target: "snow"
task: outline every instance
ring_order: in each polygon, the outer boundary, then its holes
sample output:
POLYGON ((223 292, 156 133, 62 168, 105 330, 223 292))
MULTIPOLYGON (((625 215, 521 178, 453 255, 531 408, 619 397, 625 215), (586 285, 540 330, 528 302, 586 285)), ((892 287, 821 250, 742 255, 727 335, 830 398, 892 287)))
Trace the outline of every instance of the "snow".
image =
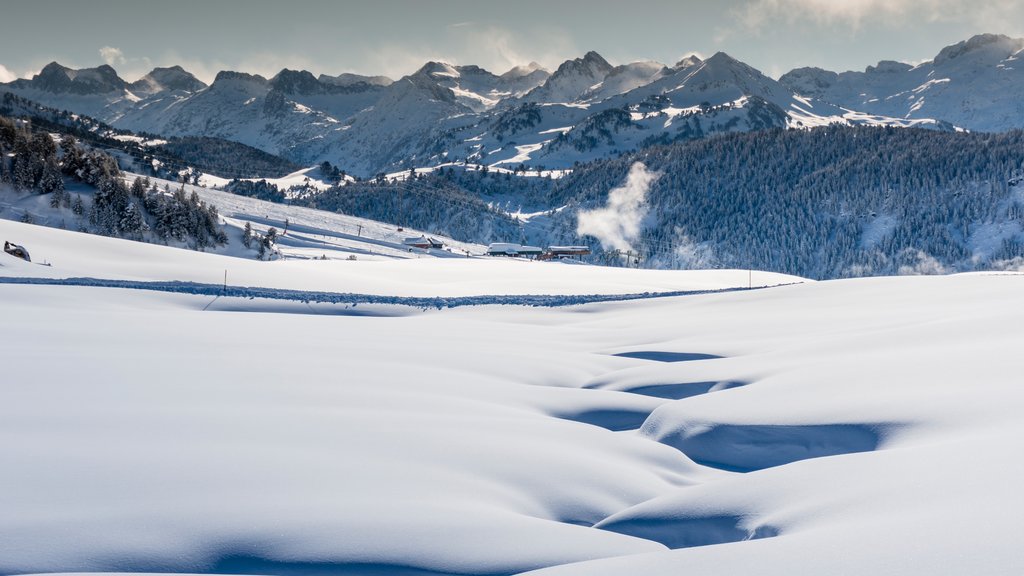
MULTIPOLYGON (((244 178, 240 180, 253 182, 262 180, 277 186, 280 190, 285 191, 292 187, 298 187, 309 186, 318 190, 330 189, 333 185, 325 181, 320 173, 319 168, 315 166, 313 167, 305 168, 279 178, 244 178)), ((205 173, 200 176, 199 183, 205 187, 217 187, 222 188, 229 183, 229 179, 205 173)))
MULTIPOLYGON (((464 258, 467 251, 472 254, 483 254, 485 246, 457 241, 442 235, 407 228, 402 232, 394 225, 352 216, 268 202, 200 186, 185 185, 186 193, 196 192, 203 201, 218 208, 230 243, 210 250, 222 255, 253 259, 256 254, 255 249, 246 249, 241 244, 242 232, 247 222, 256 232, 264 233, 272 226, 282 233, 287 227, 288 233, 279 237, 275 251, 285 259, 342 259, 377 260, 435 258, 464 258), (402 243, 408 234, 429 234, 441 240, 447 247, 443 250, 411 250, 402 243)), ((52 209, 49 205, 49 197, 30 192, 19 192, 0 182, 0 219, 21 220, 27 212, 35 223, 66 229, 77 229, 88 224, 87 216, 78 217, 66 209, 52 209)), ((68 182, 69 192, 88 199, 95 190, 83 184, 68 182)), ((153 178, 152 182, 161 188, 177 189, 181 184, 153 178)), ((128 182, 135 179, 136 174, 126 174, 128 182)), ((292 180, 303 176, 300 171, 292 180)), ((279 178, 278 183, 287 183, 279 178)))
MULTIPOLYGON (((455 297, 495 294, 628 294, 651 292, 709 290, 748 286, 748 271, 696 271, 685 273, 661 270, 636 271, 596 266, 572 266, 551 262, 529 262, 487 258, 468 258, 456 252, 444 258, 328 260, 286 259, 268 262, 121 240, 0 220, 0 237, 25 246, 37 262, 48 262, 53 266, 33 268, 35 276, 50 278, 99 278, 112 280, 210 283, 220 285, 227 270, 230 285, 291 290, 420 297, 430 296, 455 297)), ((754 287, 802 281, 792 276, 757 271, 752 280, 754 287)), ((297 223, 281 241, 287 254, 287 236, 313 236, 297 223)), ((396 232, 396 252, 410 254, 402 240, 412 232, 396 232)), ((372 231, 368 224, 363 233, 372 231)), ((481 245, 478 255, 486 251, 481 245)))
POLYGON ((531 155, 541 149, 545 143, 521 145, 515 147, 517 154, 509 158, 496 163, 493 165, 508 164, 517 164, 530 161, 531 159, 531 155))
POLYGON ((112 134, 111 138, 124 142, 133 142, 138 143, 144 146, 159 146, 167 144, 169 142, 164 139, 147 139, 140 136, 125 134, 112 134))
MULTIPOLYGON (((660 574, 794 574, 1019 574, 1024 568, 1016 530, 1024 443, 1017 329, 1024 320, 1024 274, 975 274, 810 282, 757 290, 547 307, 480 305, 438 310, 382 303, 354 306, 124 288, 0 282, 0 510, 0 573, 99 572, 514 574, 540 568, 543 575, 660 574)), ((0 254, 0 279, 80 277, 144 282, 192 280, 218 285, 229 264, 229 285, 403 295, 615 293, 736 286, 747 271, 654 272, 504 260, 294 261, 257 262, 0 221, 0 237, 26 246, 44 267, 0 254)))

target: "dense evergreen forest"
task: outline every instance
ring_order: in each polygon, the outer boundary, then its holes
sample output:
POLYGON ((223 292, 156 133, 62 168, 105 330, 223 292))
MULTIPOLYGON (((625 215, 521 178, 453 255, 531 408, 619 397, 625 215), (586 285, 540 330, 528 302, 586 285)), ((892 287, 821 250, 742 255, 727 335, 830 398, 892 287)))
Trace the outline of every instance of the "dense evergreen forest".
MULTIPOLYGON (((791 273, 814 278, 984 269, 1017 266, 1024 255, 1024 187, 1024 132, 988 133, 951 133, 909 129, 835 126, 810 130, 775 130, 723 136, 668 146, 653 147, 615 160, 590 164, 555 187, 554 203, 587 206, 604 203, 608 190, 622 182, 633 162, 642 162, 660 175, 647 194, 649 217, 635 245, 651 267, 749 267, 791 273)), ((556 229, 574 229, 575 209, 559 213, 566 225, 556 229)))
MULTIPOLYGON (((325 193, 300 195, 296 203, 434 230, 467 241, 528 241, 540 244, 587 243, 599 249, 599 239, 576 234, 578 212, 605 204, 609 190, 623 183, 632 164, 640 162, 659 175, 646 194, 647 214, 640 234, 630 242, 642 266, 666 268, 712 267, 757 268, 816 278, 1013 268, 1024 260, 1024 132, 986 133, 944 132, 913 129, 833 126, 809 130, 767 130, 650 147, 617 159, 586 163, 561 180, 494 172, 444 169, 398 182, 383 178, 335 188, 325 193), (551 213, 524 226, 509 215, 518 207, 534 212, 547 208, 551 213), (399 210, 398 198, 403 190, 406 196, 399 210)), ((618 262, 599 254, 594 261, 618 262)))
POLYGON ((14 120, 0 116, 0 183, 8 183, 17 191, 48 195, 50 208, 55 211, 67 211, 67 221, 75 222, 80 230, 118 237, 177 244, 199 249, 225 244, 228 240, 221 226, 216 208, 201 201, 195 193, 185 194, 184 186, 174 191, 168 188, 160 189, 146 179, 137 177, 129 186, 115 158, 101 151, 82 146, 74 136, 65 133, 58 145, 49 132, 34 130, 28 122, 14 120), (86 184, 95 190, 88 198, 68 192, 64 178, 86 184))

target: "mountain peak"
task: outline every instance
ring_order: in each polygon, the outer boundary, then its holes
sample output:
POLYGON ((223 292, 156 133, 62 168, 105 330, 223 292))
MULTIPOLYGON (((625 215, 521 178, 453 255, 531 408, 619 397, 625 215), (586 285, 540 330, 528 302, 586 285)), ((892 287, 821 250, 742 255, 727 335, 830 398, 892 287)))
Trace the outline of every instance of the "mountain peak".
POLYGON ((697 55, 691 54, 679 60, 673 67, 678 70, 691 67, 699 64, 703 62, 697 55))
POLYGON ((318 78, 321 83, 330 84, 335 86, 348 87, 360 84, 365 84, 371 86, 377 86, 384 87, 393 83, 393 80, 385 76, 367 76, 350 73, 343 73, 336 76, 330 76, 322 73, 318 78))
POLYGON ((500 78, 507 82, 513 82, 526 83, 536 85, 540 84, 552 74, 535 62, 531 62, 528 64, 514 67, 501 75, 500 78))
POLYGON ((612 70, 613 66, 609 63, 595 51, 589 51, 583 57, 565 61, 559 67, 551 77, 554 78, 574 74, 596 75, 603 76, 612 70))
POLYGON ((948 62, 965 55, 982 51, 991 52, 1001 60, 1024 48, 1024 39, 1010 37, 1000 34, 979 34, 969 39, 943 48, 935 58, 933 62, 937 65, 948 62))
POLYGON ((535 72, 543 70, 542 66, 536 62, 531 61, 529 64, 516 66, 512 68, 503 74, 502 77, 507 78, 515 78, 525 76, 535 72))
POLYGON ((213 83, 214 85, 232 81, 249 82, 259 84, 267 84, 268 80, 262 76, 240 72, 232 71, 220 71, 216 76, 213 83))
POLYGON ((124 89, 128 84, 119 77, 114 69, 108 65, 104 65, 94 68, 85 68, 77 70, 66 67, 56 62, 50 62, 26 84, 34 88, 53 93, 100 94, 124 89))
POLYGON ((572 102, 596 85, 604 80, 613 68, 604 58, 594 51, 589 51, 583 57, 563 62, 554 73, 549 76, 543 84, 527 93, 525 97, 530 101, 559 102, 572 102))
POLYGON ((611 69, 612 65, 605 60, 602 56, 595 51, 588 51, 582 58, 583 63, 593 65, 602 68, 611 69))
POLYGON ((706 60, 705 59, 705 63, 712 64, 728 64, 740 62, 722 50, 717 52, 706 60))
POLYGON ((154 93, 166 90, 194 92, 205 88, 207 85, 185 70, 181 66, 176 65, 169 67, 157 67, 140 79, 129 86, 133 92, 154 93))
POLYGON ((459 78, 461 74, 456 66, 442 61, 429 61, 412 75, 428 76, 435 79, 444 78, 459 78))
POLYGON ((894 73, 905 72, 912 69, 912 65, 902 62, 887 60, 879 61, 876 66, 867 66, 865 72, 869 74, 876 73, 894 73))
POLYGON ((71 69, 62 65, 54 61, 43 67, 41 71, 32 78, 33 82, 42 81, 71 81, 69 73, 71 69))
POLYGON ((280 71, 277 75, 270 79, 270 83, 273 88, 287 94, 315 94, 324 92, 324 87, 310 71, 300 70, 293 70, 285 68, 280 71))
POLYGON ((58 70, 63 71, 69 70, 70 69, 60 64, 56 61, 52 61, 43 67, 40 73, 51 73, 58 70))
POLYGON ((803 67, 794 69, 782 75, 779 79, 779 83, 801 96, 820 98, 823 92, 835 84, 839 77, 837 73, 817 67, 803 67))

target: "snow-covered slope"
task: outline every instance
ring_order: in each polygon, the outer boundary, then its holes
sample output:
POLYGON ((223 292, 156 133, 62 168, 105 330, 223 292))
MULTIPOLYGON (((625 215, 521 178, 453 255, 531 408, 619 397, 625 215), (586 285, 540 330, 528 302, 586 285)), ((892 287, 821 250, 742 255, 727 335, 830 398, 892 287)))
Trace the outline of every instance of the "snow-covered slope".
POLYGON ((451 91, 458 102, 476 112, 481 112, 491 109, 505 99, 519 96, 541 84, 547 76, 547 72, 535 65, 514 68, 501 76, 497 76, 477 66, 457 66, 442 62, 429 62, 413 75, 425 82, 434 82, 438 85, 451 91))
POLYGON ((1024 92, 1024 67, 1019 66, 1024 40, 986 33, 947 47, 940 51, 933 60, 913 66, 898 62, 884 61, 861 72, 834 73, 816 68, 802 68, 790 72, 780 78, 780 82, 800 94, 835 103, 844 107, 873 114, 912 119, 930 118, 942 120, 967 129, 983 131, 999 131, 1024 127, 1024 107, 1018 95, 1024 92))
MULTIPOLYGON (((35 262, 50 266, 29 265, 11 269, 16 262, 7 262, 0 275, 54 278, 92 278, 133 281, 182 281, 220 284, 227 269, 230 285, 288 290, 427 297, 455 297, 489 295, 629 294, 704 290, 784 284, 804 281, 798 277, 757 271, 750 278, 747 271, 640 271, 618 268, 492 258, 467 258, 464 252, 433 258, 418 250, 413 252, 401 247, 401 234, 359 219, 293 208, 288 235, 282 238, 279 245, 287 257, 273 262, 179 249, 0 220, 0 237, 26 247, 35 262), (338 258, 330 246, 323 248, 316 244, 345 243, 357 259, 338 258), (329 220, 333 217, 350 218, 351 233, 329 220), (392 258, 364 257, 359 244, 368 252, 371 247, 392 258), (322 249, 336 257, 322 261, 307 256, 319 256, 322 249), (321 222, 302 217, 323 215, 321 222), (362 228, 360 238, 356 233, 357 221, 362 228), (299 258, 304 248, 307 258, 299 258)), ((230 205, 222 205, 229 218, 245 217, 284 229, 280 212, 257 216, 231 212, 230 205)), ((456 244, 458 248, 480 250, 479 246, 456 244)))
POLYGON ((511 92, 515 96, 521 95, 536 87, 541 85, 552 74, 535 62, 531 62, 528 64, 514 67, 501 75, 501 79, 511 92))
MULTIPOLYGON (((479 256, 486 251, 486 246, 457 241, 440 234, 406 227, 400 230, 396 225, 352 216, 264 201, 201 186, 185 185, 186 195, 196 193, 202 201, 217 208, 222 228, 229 239, 228 244, 206 249, 217 254, 234 257, 227 260, 252 259, 257 256, 257 247, 245 248, 242 244, 242 233, 247 224, 258 233, 265 233, 272 227, 282 234, 275 244, 275 256, 288 260, 339 260, 344 259, 377 260, 432 258, 465 258, 467 254, 479 256), (429 235, 442 242, 445 249, 411 249, 403 243, 405 239, 429 235)), ((68 230, 92 230, 89 213, 95 189, 83 184, 69 182, 69 191, 73 197, 82 197, 85 208, 83 215, 76 215, 70 208, 54 208, 50 206, 50 196, 30 191, 17 191, 7 184, 0 184, 0 222, 28 220, 41 225, 68 230)), ((304 179, 316 169, 308 169, 274 181, 283 186, 300 183, 307 186, 304 179)), ((150 179, 160 189, 178 190, 180 184, 159 179, 150 179)), ((137 176, 129 173, 129 183, 137 176)), ((21 244, 16 238, 4 238, 21 244)), ((150 240, 157 241, 152 235, 146 235, 150 240)))
POLYGON ((162 92, 179 92, 192 93, 204 89, 207 85, 179 66, 174 66, 166 68, 156 68, 152 71, 137 81, 128 86, 135 95, 146 96, 162 92))
MULTIPOLYGON (((742 132, 785 127, 803 128, 839 124, 941 127, 931 119, 900 119, 854 112, 827 102, 802 97, 748 65, 720 52, 703 61, 691 56, 671 68, 654 63, 636 63, 609 70, 601 81, 578 93, 577 87, 597 77, 583 74, 585 58, 563 66, 541 87, 524 97, 525 104, 497 110, 470 125, 460 118, 460 124, 447 130, 441 148, 445 153, 494 165, 514 165, 566 167, 576 162, 610 157, 654 143, 691 139, 724 132, 742 132)), ((418 154, 439 162, 442 157, 429 155, 439 147, 435 146, 418 154)), ((589 61, 598 63, 599 56, 592 55, 589 61)))
POLYGON ((582 57, 564 62, 543 84, 532 90, 523 97, 524 101, 544 103, 561 103, 574 102, 604 80, 607 75, 613 70, 613 66, 596 52, 590 51, 582 57))
POLYGON ((579 99, 584 101, 591 100, 603 100, 610 97, 627 92, 655 81, 671 71, 661 63, 650 61, 636 62, 614 67, 606 74, 601 82, 593 86, 581 95, 579 99))
MULTIPOLYGON (((508 574, 549 567, 547 574, 734 574, 755 568, 762 574, 1017 574, 1024 570, 1013 513, 1020 505, 1023 394, 1016 375, 1019 338, 1012 327, 1024 321, 1024 276, 1004 274, 821 282, 750 291, 549 308, 478 306, 438 311, 405 306, 350 306, 81 286, 23 284, 66 267, 98 278, 119 275, 155 280, 211 273, 220 282, 221 257, 0 221, 0 237, 21 238, 53 267, 36 266, 0 253, 0 422, 0 573, 69 572, 508 574)), ((252 274, 253 283, 286 281, 312 289, 332 276, 316 266, 352 266, 332 279, 339 292, 372 286, 390 295, 408 289, 394 280, 439 266, 419 293, 448 294, 469 280, 484 294, 506 293, 508 279, 470 259, 461 268, 438 260, 389 264, 310 261, 281 274, 285 262, 251 263, 279 273, 252 274)), ((550 287, 549 272, 574 274, 587 267, 505 262, 534 293, 550 287)), ((601 291, 621 282, 657 287, 636 270, 567 281, 557 291, 601 291)), ((698 276, 675 272, 678 287, 698 276)))

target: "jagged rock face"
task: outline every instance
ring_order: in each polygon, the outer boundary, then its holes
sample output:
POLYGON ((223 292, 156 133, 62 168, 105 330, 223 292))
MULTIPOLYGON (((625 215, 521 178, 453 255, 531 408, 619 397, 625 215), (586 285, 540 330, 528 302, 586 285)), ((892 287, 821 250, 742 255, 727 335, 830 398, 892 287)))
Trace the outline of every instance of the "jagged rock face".
POLYGON ((329 85, 326 85, 318 80, 308 71, 296 71, 284 69, 273 78, 270 81, 272 88, 287 94, 299 94, 303 95, 320 94, 324 93, 329 85))
POLYGON ((151 94, 163 91, 171 91, 194 92, 204 89, 207 85, 179 66, 173 66, 165 68, 156 68, 144 77, 130 85, 130 90, 137 94, 151 94))
POLYGON ((105 65, 94 68, 75 70, 62 66, 56 62, 52 62, 30 80, 19 80, 14 83, 24 87, 57 94, 68 93, 83 95, 101 94, 124 90, 128 84, 120 78, 112 67, 105 65))
POLYGON ((348 73, 344 73, 336 76, 331 76, 322 74, 317 78, 323 83, 338 86, 347 87, 362 84, 373 86, 385 87, 393 83, 393 80, 385 76, 367 76, 348 73))
POLYGON ((685 57, 676 63, 673 67, 678 70, 684 69, 691 68, 702 63, 701 59, 695 55, 692 55, 685 57))
POLYGON ((591 51, 581 58, 566 61, 540 86, 531 91, 524 96, 524 100, 536 102, 573 102, 590 89, 604 80, 614 67, 596 52, 591 51))

